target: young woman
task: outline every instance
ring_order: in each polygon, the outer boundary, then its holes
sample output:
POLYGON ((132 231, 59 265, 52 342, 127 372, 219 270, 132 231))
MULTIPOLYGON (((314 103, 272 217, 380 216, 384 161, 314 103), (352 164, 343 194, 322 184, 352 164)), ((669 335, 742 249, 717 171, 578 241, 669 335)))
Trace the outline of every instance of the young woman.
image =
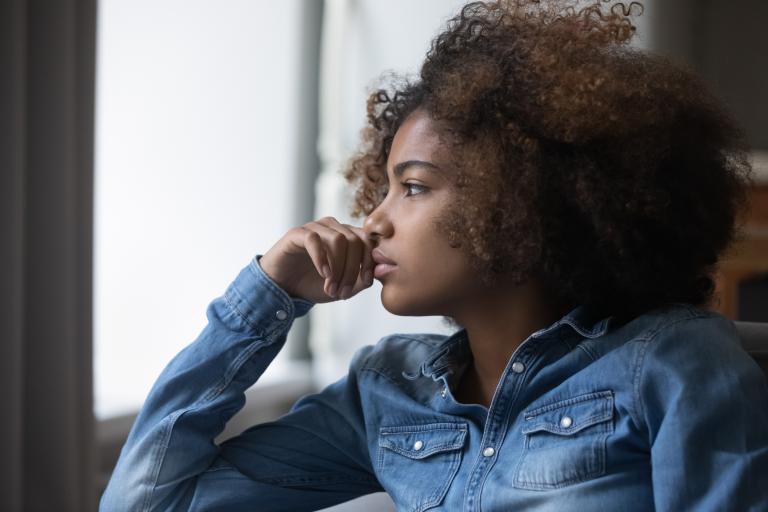
POLYGON ((263 255, 256 255, 207 311, 209 325, 164 369, 136 420, 100 505, 103 511, 196 510, 315 510, 384 489, 402 511, 768 510, 768 387, 759 368, 742 349, 732 322, 706 308, 713 295, 712 271, 733 238, 750 178, 747 150, 737 126, 694 74, 663 59, 626 46, 634 32, 628 7, 599 0, 578 10, 562 2, 518 1, 468 4, 434 41, 417 79, 371 94, 362 151, 351 160, 345 175, 357 189, 353 214, 366 217, 361 228, 327 217, 292 229, 263 255), (443 315, 459 328, 454 335, 393 334, 357 351, 346 378, 298 401, 288 414, 218 445, 212 441, 244 403, 244 396, 282 347, 292 323, 316 304, 353 297, 375 279, 382 281, 382 306, 397 315, 443 315))

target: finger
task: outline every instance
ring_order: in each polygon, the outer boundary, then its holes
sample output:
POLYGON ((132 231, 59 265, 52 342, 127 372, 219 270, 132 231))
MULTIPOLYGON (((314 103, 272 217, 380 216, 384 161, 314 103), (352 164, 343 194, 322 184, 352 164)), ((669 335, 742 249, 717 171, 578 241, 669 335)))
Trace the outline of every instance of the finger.
POLYGON ((365 243, 361 265, 361 276, 364 286, 370 286, 373 281, 373 272, 375 265, 375 263, 372 258, 372 251, 374 247, 374 242, 365 232, 362 228, 351 226, 347 226, 365 243))
POLYGON ((335 229, 324 224, 320 221, 313 221, 306 226, 318 232, 324 244, 331 275, 326 281, 326 293, 335 298, 338 297, 338 293, 341 289, 340 282, 344 275, 347 251, 347 237, 342 233, 335 229))
POLYGON ((344 299, 350 298, 353 294, 353 288, 360 278, 361 259, 364 251, 364 244, 356 237, 350 242, 348 238, 347 253, 344 275, 340 283, 341 292, 340 297, 344 299))
POLYGON ((346 243, 346 255, 343 274, 339 280, 339 298, 346 299, 351 297, 353 288, 357 282, 360 274, 361 261, 365 245, 358 235, 351 230, 348 225, 339 223, 334 219, 325 219, 329 223, 323 224, 340 233, 345 237, 346 243))
POLYGON ((304 238, 304 246, 313 263, 313 264, 321 277, 326 278, 326 273, 330 274, 330 270, 327 261, 327 257, 324 244, 323 245, 321 237, 317 232, 302 226, 304 238))

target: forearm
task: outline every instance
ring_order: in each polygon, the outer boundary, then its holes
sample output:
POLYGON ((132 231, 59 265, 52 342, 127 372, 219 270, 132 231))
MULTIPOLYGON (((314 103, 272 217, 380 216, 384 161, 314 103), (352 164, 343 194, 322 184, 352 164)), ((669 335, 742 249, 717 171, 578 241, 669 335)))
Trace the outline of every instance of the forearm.
POLYGON ((312 303, 293 300, 268 279, 254 260, 240 273, 223 295, 210 303, 207 310, 208 323, 196 340, 180 352, 165 368, 151 390, 130 432, 101 503, 101 510, 123 510, 140 511, 155 510, 191 493, 196 476, 207 470, 220 451, 213 441, 222 431, 227 422, 245 403, 244 393, 261 375, 282 347, 294 318, 306 314, 312 303))

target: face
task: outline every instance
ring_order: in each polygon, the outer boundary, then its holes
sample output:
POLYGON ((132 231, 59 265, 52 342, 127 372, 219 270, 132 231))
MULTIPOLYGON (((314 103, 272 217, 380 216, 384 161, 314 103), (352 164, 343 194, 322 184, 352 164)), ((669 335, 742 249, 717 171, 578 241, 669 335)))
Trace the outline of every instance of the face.
POLYGON ((395 262, 395 266, 385 275, 377 277, 383 284, 381 299, 385 309, 394 314, 412 316, 439 315, 453 316, 462 301, 466 301, 478 285, 468 257, 461 249, 452 248, 435 226, 435 221, 455 202, 456 192, 446 174, 448 170, 447 150, 435 131, 433 123, 425 112, 417 110, 404 121, 394 137, 387 164, 389 188, 386 198, 366 219, 363 226, 364 231, 377 241, 376 247, 387 258, 395 262))

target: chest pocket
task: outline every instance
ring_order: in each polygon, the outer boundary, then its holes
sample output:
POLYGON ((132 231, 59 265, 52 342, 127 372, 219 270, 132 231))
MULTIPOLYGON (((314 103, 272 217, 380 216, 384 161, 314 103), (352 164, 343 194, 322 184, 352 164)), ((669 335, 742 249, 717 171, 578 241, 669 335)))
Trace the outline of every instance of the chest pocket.
POLYGON ((436 506, 441 503, 459 468, 467 431, 467 424, 459 422, 442 422, 426 424, 381 427, 379 431, 377 465, 377 476, 397 506, 398 510, 420 512, 436 506))
POLYGON ((570 398, 524 412, 524 422, 522 433, 525 437, 523 454, 515 471, 513 483, 515 487, 534 490, 544 490, 562 487, 603 475, 606 470, 606 440, 613 431, 613 391, 599 391, 570 398))

